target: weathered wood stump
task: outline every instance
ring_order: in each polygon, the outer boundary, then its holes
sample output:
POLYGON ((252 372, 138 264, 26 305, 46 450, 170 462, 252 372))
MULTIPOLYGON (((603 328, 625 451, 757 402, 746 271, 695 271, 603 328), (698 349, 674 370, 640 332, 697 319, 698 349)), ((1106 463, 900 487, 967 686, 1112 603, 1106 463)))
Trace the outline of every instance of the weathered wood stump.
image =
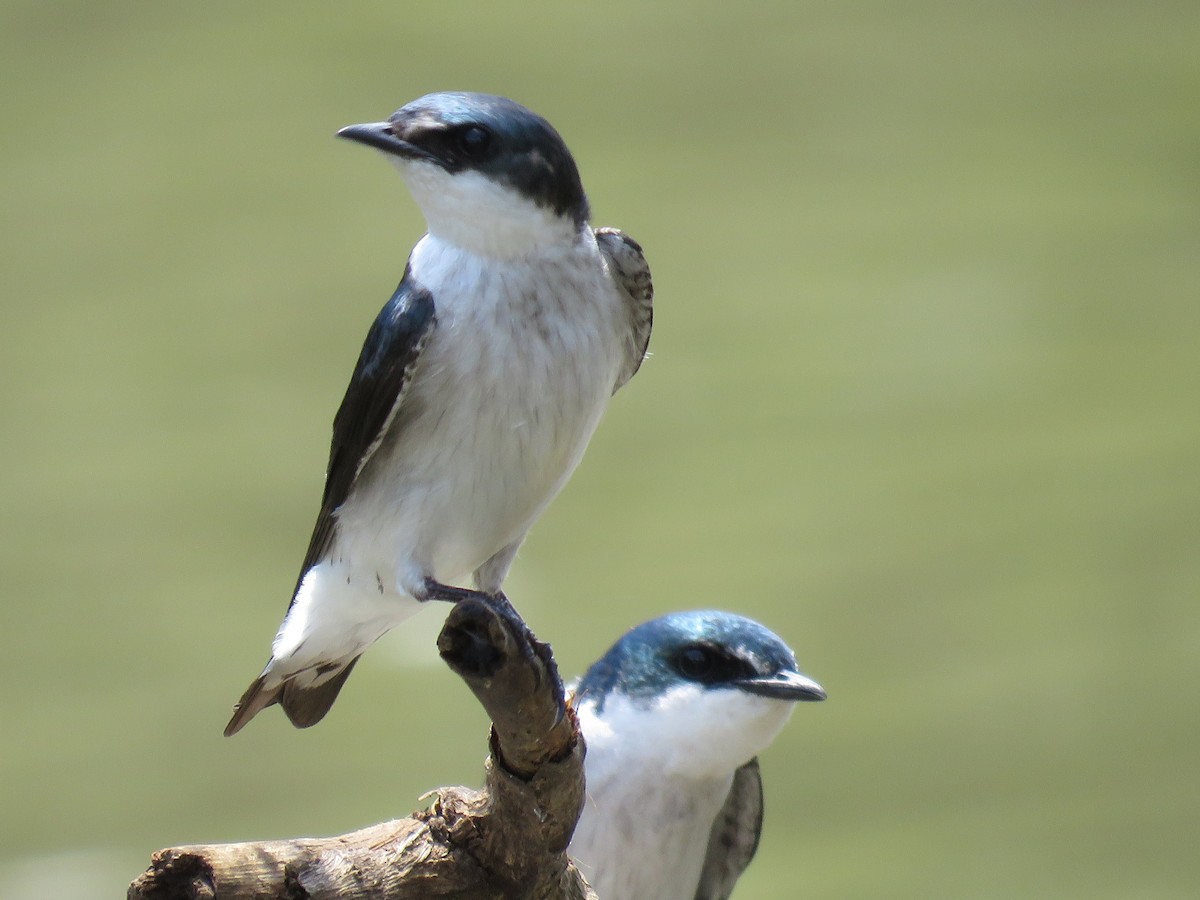
POLYGON ((438 639, 443 659, 470 687, 491 718, 490 752, 483 789, 441 788, 429 807, 410 816, 334 837, 178 847, 155 852, 150 868, 130 884, 128 900, 406 900, 410 898, 458 898, 462 900, 579 900, 596 897, 565 853, 584 801, 584 745, 572 712, 565 705, 563 686, 549 648, 537 640, 505 600, 495 605, 469 599, 454 606, 438 639))

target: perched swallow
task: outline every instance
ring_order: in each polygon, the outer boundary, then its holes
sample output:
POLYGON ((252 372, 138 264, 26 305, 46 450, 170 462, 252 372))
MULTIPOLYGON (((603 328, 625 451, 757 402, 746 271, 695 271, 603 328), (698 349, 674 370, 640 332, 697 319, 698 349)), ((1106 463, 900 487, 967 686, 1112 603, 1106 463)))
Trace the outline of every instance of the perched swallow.
POLYGON ((348 126, 338 135, 380 150, 395 165, 425 217, 429 232, 412 248, 403 279, 370 328, 335 421, 322 503, 287 613, 272 645, 272 657, 238 703, 224 734, 233 735, 263 708, 278 702, 296 727, 309 727, 325 715, 362 652, 431 598, 454 601, 479 592, 500 600, 503 581, 529 529, 578 464, 612 394, 635 374, 645 355, 652 324, 652 282, 640 245, 618 230, 590 227, 588 204, 573 157, 560 136, 545 119, 507 98, 475 93, 436 93, 406 104, 385 122, 348 126), (471 576, 475 591, 462 586, 471 576))
POLYGON ((791 715, 795 702, 825 700, 823 687, 799 671, 793 653, 779 637, 755 621, 723 611, 674 613, 633 628, 589 669, 576 688, 573 701, 587 746, 585 761, 587 800, 569 850, 598 896, 610 900, 725 900, 756 851, 762 826, 763 794, 757 755, 767 748, 791 715))

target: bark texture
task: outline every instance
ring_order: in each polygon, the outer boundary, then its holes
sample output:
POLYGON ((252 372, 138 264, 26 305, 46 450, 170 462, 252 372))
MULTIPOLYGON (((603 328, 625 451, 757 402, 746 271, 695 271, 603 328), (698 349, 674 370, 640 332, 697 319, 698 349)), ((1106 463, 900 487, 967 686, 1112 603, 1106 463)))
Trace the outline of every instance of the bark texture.
POLYGON ((478 791, 459 787, 438 789, 429 807, 410 816, 334 837, 179 847, 155 852, 149 868, 129 885, 128 900, 407 900, 411 898, 455 898, 459 900, 582 900, 596 897, 565 853, 584 802, 584 746, 549 648, 538 641, 503 598, 495 604, 469 599, 454 606, 438 639, 442 659, 466 682, 493 720, 484 787, 478 791))

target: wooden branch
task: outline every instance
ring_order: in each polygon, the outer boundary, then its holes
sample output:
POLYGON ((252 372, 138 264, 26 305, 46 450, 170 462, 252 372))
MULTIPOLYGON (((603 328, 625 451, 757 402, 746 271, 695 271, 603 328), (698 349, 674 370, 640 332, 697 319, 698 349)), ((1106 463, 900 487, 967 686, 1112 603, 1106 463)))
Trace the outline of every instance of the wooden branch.
POLYGON ((437 791, 431 806, 408 817, 335 837, 172 848, 154 853, 150 868, 130 884, 128 900, 406 900, 410 898, 454 898, 458 900, 592 900, 596 897, 565 853, 584 801, 583 744, 549 648, 537 641, 507 601, 492 605, 471 599, 454 606, 437 641, 442 658, 470 687, 493 720, 484 789, 444 788, 437 791))

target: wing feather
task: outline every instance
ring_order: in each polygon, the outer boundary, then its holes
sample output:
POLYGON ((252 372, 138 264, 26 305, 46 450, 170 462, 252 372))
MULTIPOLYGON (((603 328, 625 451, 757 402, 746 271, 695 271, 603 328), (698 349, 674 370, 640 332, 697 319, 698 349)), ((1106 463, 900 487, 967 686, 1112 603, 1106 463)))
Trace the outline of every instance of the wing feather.
POLYGON ((653 310, 653 287, 650 270, 641 246, 624 232, 613 228, 598 228, 595 232, 598 245, 608 265, 610 272, 626 303, 629 321, 625 350, 625 363, 614 387, 614 392, 631 379, 645 358, 652 328, 653 310))
POLYGON ((297 591, 307 571, 325 555, 332 543, 336 512, 348 497, 357 479, 392 427, 403 405, 422 351, 436 325, 435 308, 432 294, 414 281, 407 268, 404 277, 391 298, 377 316, 368 333, 344 397, 334 419, 330 455, 321 507, 297 582, 297 591))
POLYGON ((757 759, 753 759, 735 771, 733 783, 724 805, 713 823, 704 865, 694 900, 728 900, 738 879, 754 857, 760 838, 763 816, 763 796, 761 775, 757 759))

